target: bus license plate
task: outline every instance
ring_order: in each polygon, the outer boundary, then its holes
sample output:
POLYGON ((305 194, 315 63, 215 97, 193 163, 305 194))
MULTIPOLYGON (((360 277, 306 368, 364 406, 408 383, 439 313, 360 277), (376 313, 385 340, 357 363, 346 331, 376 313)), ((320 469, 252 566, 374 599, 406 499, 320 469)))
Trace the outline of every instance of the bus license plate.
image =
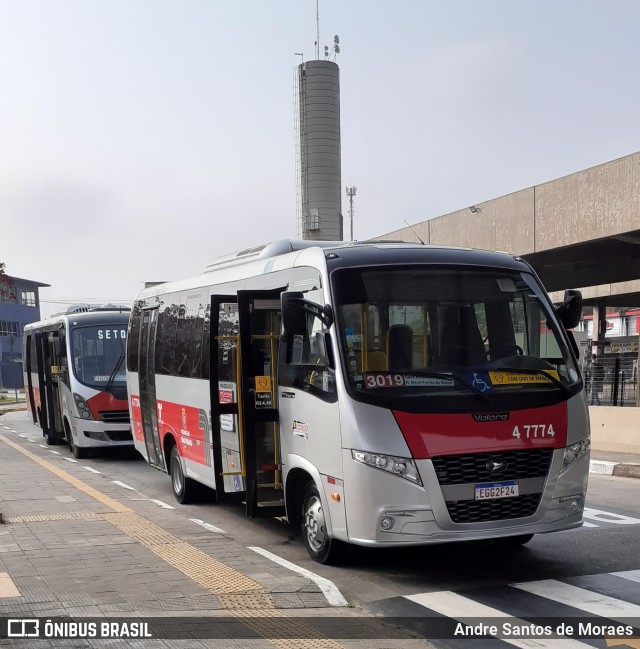
POLYGON ((476 484, 475 489, 475 500, 485 500, 503 498, 514 497, 518 496, 518 483, 515 481, 507 481, 503 482, 476 484))

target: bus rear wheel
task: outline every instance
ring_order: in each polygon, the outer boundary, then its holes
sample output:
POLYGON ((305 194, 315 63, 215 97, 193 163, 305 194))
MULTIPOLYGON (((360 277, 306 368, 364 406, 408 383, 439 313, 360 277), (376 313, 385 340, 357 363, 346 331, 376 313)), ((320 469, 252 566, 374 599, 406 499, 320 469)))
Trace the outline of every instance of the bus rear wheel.
POLYGON ((177 501, 182 504, 187 504, 194 501, 196 495, 197 487, 193 480, 185 477, 180 459, 178 448, 175 444, 171 449, 170 460, 171 479, 174 495, 177 501))
POLYGON ((315 483, 309 482, 305 489, 302 504, 302 513, 301 528, 303 542, 310 557, 319 563, 324 564, 339 563, 344 557, 347 545, 330 537, 327 532, 325 519, 320 495, 315 483))

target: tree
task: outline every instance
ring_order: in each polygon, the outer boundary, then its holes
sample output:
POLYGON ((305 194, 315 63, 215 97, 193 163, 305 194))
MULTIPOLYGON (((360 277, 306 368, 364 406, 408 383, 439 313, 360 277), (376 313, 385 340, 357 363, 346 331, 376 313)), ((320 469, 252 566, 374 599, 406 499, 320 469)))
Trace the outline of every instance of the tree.
POLYGON ((0 263, 0 275, 4 274, 5 263, 1 262, 0 263))

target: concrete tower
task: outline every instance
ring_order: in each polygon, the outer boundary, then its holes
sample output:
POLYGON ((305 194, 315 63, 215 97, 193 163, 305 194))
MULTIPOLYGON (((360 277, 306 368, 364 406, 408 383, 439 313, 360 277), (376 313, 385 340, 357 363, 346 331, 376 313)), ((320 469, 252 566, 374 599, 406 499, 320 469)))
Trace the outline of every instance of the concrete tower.
POLYGON ((328 60, 306 61, 298 66, 295 92, 297 151, 296 161, 298 237, 308 240, 343 241, 343 222, 341 206, 341 187, 340 103, 339 68, 335 62, 328 60))

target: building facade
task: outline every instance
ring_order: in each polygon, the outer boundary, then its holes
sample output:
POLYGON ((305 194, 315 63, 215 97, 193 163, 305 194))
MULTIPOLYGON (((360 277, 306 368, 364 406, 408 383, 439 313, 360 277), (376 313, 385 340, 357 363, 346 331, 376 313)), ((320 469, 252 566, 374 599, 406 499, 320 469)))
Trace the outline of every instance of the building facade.
POLYGON ((22 369, 22 333, 25 325, 40 320, 40 307, 39 288, 51 286, 43 283, 2 274, 0 278, 0 388, 9 388, 14 389, 23 387, 22 369))

